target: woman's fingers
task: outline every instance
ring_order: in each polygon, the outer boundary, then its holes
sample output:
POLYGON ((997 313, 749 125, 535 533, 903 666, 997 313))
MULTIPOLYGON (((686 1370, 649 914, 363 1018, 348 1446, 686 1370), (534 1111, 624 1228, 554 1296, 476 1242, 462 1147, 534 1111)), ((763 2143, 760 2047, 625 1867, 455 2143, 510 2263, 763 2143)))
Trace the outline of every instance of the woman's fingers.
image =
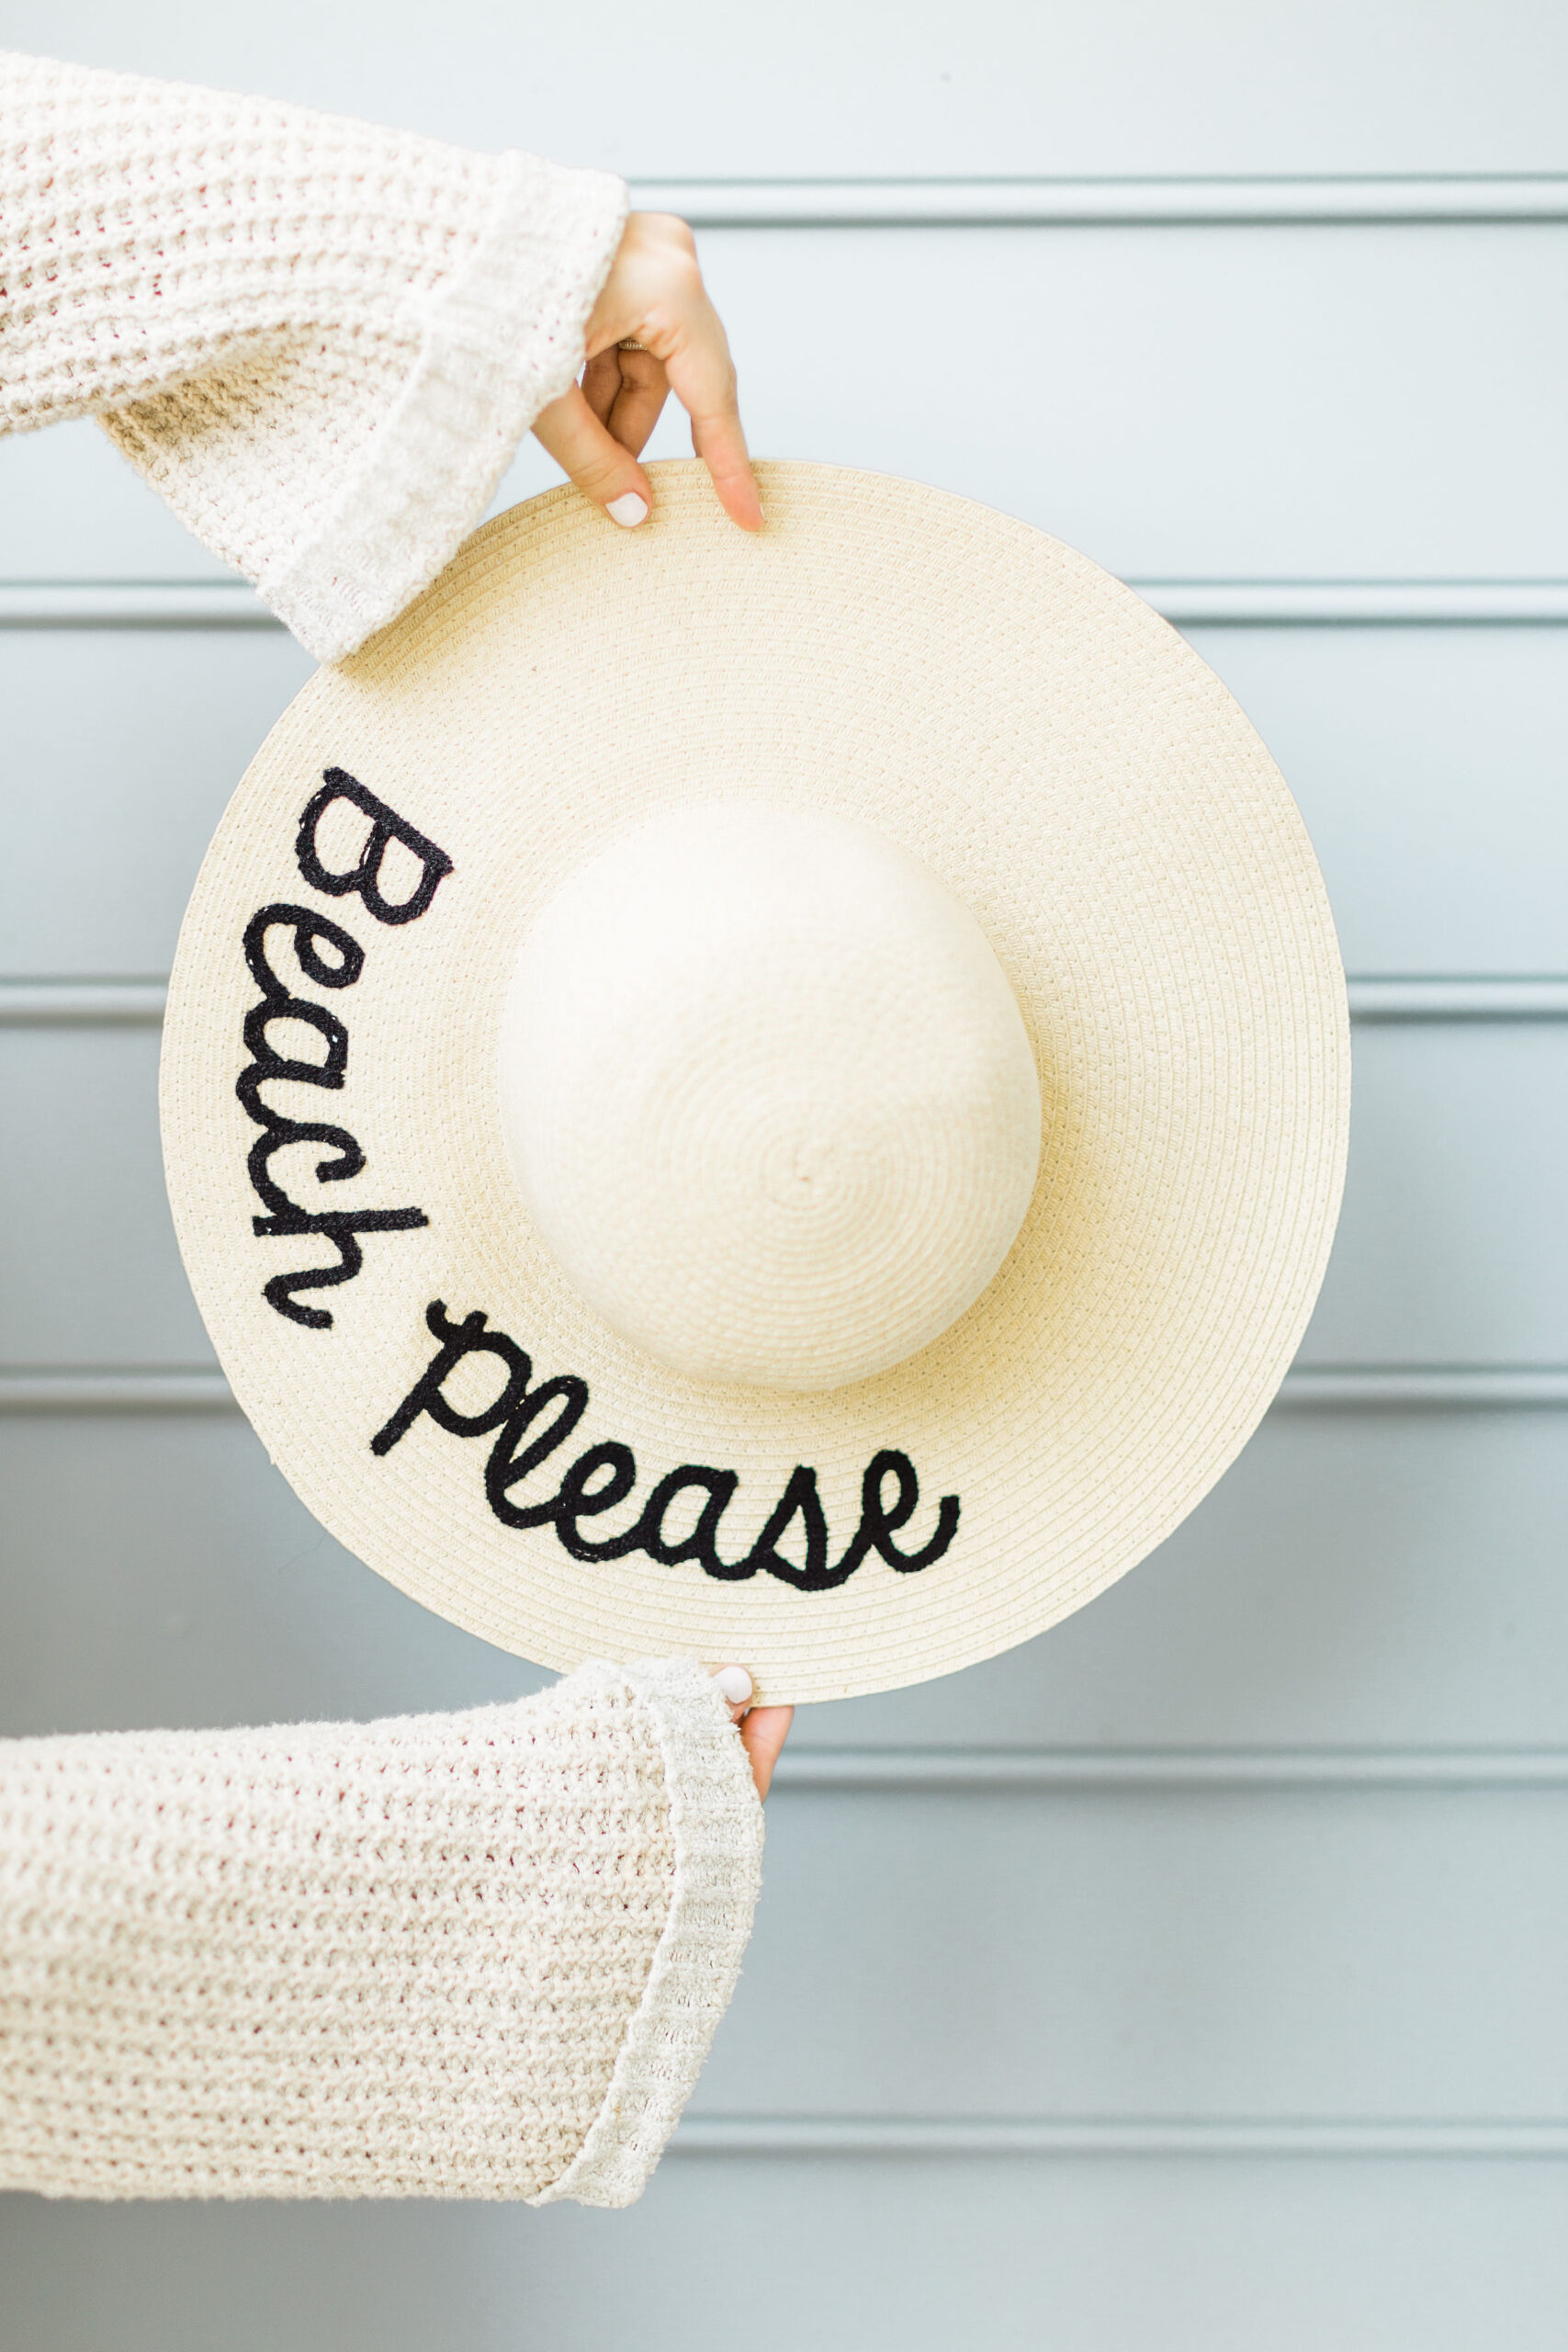
POLYGON ((750 1757, 760 1798, 766 1799, 774 1768, 793 1721, 793 1706, 770 1706, 750 1709, 740 1726, 740 1736, 750 1757))
MULTIPOLYGON (((760 529, 763 519, 739 411, 737 378, 724 327, 694 266, 682 304, 669 324, 668 340, 657 345, 671 387, 690 415, 694 450, 706 463, 724 508, 741 528, 760 529)), ((653 322, 652 330, 657 339, 660 322, 653 322)))
POLYGON ((583 393, 593 413, 617 441, 635 457, 639 457, 657 423, 668 397, 669 384, 662 364, 650 350, 624 350, 615 345, 589 361, 582 380, 583 393))
POLYGON ((728 1665, 715 1671, 712 1679, 728 1707, 732 1723, 739 1724, 751 1703, 754 1687, 750 1675, 745 1668, 736 1665, 728 1665))
POLYGON ((693 447, 707 467, 726 512, 744 530, 761 529, 763 516, 739 412, 736 378, 723 328, 705 297, 712 331, 695 335, 690 344, 666 359, 666 371, 672 390, 691 417, 693 447))
POLYGON ((634 455, 620 443, 594 412, 581 386, 575 386, 546 407, 535 420, 533 430, 544 447, 580 489, 622 526, 632 527, 644 520, 651 505, 649 481, 634 455))
POLYGON ((632 213, 587 327, 586 345, 591 358, 583 385, 593 413, 611 434, 639 450, 644 442, 636 438, 653 392, 627 368, 617 390, 603 363, 628 337, 645 347, 641 353, 618 353, 619 363, 650 357, 661 364, 662 376, 691 416, 694 448, 707 465, 725 509, 743 529, 759 529, 763 520, 739 413, 735 372, 725 331, 705 287, 691 230, 673 215, 632 213))
POLYGON ((794 1709, 789 1706, 753 1707, 751 1701, 754 1684, 747 1668, 733 1665, 718 1669, 712 1678, 739 1731, 750 1761, 760 1799, 767 1796, 774 1766, 793 1720, 794 1709))

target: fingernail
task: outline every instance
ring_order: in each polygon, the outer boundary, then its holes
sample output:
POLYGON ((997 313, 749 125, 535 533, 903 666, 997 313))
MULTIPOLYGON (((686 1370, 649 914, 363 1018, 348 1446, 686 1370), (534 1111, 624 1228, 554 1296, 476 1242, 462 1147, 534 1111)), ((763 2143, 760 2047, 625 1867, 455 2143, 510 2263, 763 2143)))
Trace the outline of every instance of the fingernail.
POLYGON ((605 511, 617 525, 626 528, 635 527, 645 520, 649 512, 648 503, 637 492, 628 492, 607 504, 605 511))
POLYGON ((742 1667, 731 1666, 720 1669, 712 1678, 721 1694, 729 1705, 741 1705, 750 1702, 753 1694, 753 1681, 748 1671, 742 1667))

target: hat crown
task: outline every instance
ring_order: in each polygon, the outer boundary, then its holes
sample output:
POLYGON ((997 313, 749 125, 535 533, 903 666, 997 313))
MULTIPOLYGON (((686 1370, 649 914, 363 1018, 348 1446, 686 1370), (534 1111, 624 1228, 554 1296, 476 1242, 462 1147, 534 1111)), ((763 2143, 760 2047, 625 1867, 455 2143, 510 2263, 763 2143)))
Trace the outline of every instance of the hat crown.
POLYGON ((502 1021, 499 1077, 507 1144, 529 1216, 568 1278, 611 1328, 648 1355, 693 1379, 804 1391, 832 1388, 884 1371, 932 1340, 975 1301, 999 1268, 1024 1218, 1038 1170, 1042 1107, 1033 1055, 1014 995, 978 923, 934 875, 890 840, 822 811, 744 802, 673 810, 623 838, 570 876, 525 938, 502 1021))

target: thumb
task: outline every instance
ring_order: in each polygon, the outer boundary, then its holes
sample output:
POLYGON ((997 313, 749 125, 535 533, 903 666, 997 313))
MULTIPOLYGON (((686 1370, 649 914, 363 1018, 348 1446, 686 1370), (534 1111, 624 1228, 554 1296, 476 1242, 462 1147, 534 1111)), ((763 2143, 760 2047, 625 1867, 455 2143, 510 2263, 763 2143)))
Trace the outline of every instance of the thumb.
POLYGON ((773 1770, 793 1721, 794 1710, 792 1706, 773 1705, 750 1708, 739 1726, 741 1738, 751 1763, 759 1797, 767 1797, 773 1770))
POLYGON ((630 528, 645 519, 651 506, 651 488, 644 469, 593 413, 580 386, 574 386, 543 410, 534 422, 533 431, 544 447, 580 489, 618 524, 630 528))

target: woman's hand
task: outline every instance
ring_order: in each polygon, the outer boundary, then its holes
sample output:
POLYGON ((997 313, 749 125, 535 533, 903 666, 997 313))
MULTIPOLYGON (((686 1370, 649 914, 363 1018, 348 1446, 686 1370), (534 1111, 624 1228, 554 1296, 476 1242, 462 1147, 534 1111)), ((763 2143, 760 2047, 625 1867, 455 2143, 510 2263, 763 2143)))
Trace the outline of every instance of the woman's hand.
POLYGON ((704 286, 691 229, 674 215, 634 212, 630 215, 607 279, 587 325, 587 363, 581 382, 543 410, 532 428, 542 445, 573 481, 616 522, 630 528, 646 518, 653 498, 649 477, 637 461, 671 390, 690 414, 694 449, 706 464, 727 514, 744 530, 760 529, 763 518, 738 411, 736 378, 725 332, 704 286), (629 339, 642 348, 620 348, 629 339))
POLYGON ((713 1676, 749 1756, 760 1798, 767 1797, 773 1771, 793 1720, 793 1706, 752 1707, 752 1679, 745 1668, 728 1665, 713 1676))

